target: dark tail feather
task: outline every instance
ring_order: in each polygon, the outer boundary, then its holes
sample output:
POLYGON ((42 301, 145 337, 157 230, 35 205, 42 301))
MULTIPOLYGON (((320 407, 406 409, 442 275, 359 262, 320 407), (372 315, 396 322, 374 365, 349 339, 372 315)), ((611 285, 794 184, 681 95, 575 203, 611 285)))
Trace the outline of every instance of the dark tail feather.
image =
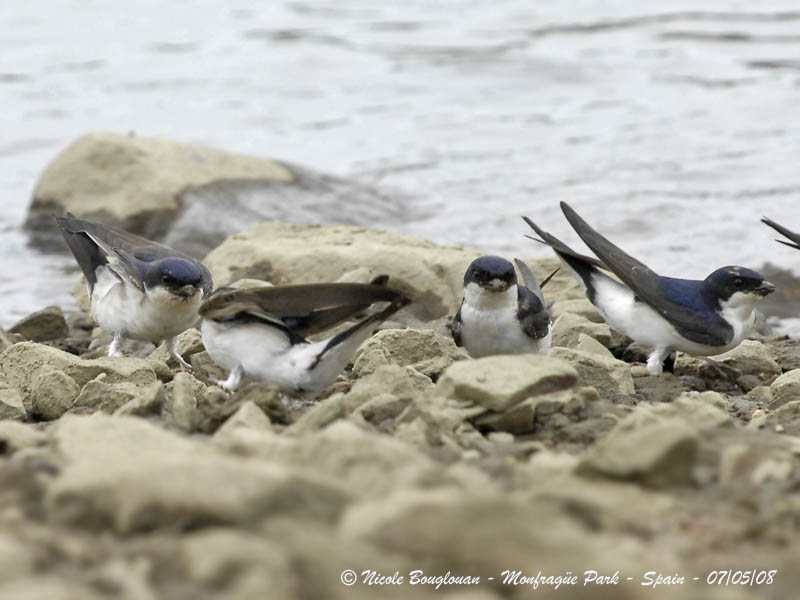
POLYGON ((106 257, 87 234, 77 228, 76 223, 81 222, 68 212, 65 217, 52 216, 60 231, 88 282, 91 292, 96 282, 96 270, 98 266, 108 264, 106 257))
POLYGON ((366 318, 344 331, 332 337, 317 357, 311 366, 311 369, 315 368, 328 351, 334 348, 358 331, 373 324, 381 323, 412 301, 410 297, 403 295, 399 295, 396 299, 391 302, 386 308, 366 318))
POLYGON ((781 234, 792 241, 790 242, 776 239, 775 241, 796 249, 800 249, 800 234, 792 231, 786 228, 766 217, 762 217, 761 221, 781 234))

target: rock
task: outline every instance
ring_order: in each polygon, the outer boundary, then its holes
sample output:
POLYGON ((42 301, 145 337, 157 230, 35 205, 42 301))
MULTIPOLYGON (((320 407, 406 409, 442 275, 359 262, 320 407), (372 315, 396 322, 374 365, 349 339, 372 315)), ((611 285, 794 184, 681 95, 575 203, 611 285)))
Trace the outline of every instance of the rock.
POLYGON ((653 487, 688 484, 692 478, 692 471, 699 446, 698 431, 679 418, 663 418, 655 420, 637 412, 622 421, 603 439, 591 448, 578 466, 578 473, 585 475, 598 475, 611 478, 636 480, 653 487))
POLYGON ((650 375, 633 378, 636 393, 641 395, 648 401, 652 403, 669 402, 676 397, 689 390, 683 384, 681 380, 672 373, 665 372, 657 375, 650 375))
POLYGON ((21 335, 27 340, 39 342, 65 338, 69 335, 69 329, 63 314, 60 308, 56 306, 51 306, 42 310, 32 313, 18 322, 9 329, 9 333, 16 333, 21 335))
POLYGON ((2 377, 2 373, 0 373, 0 419, 24 419, 27 415, 21 393, 18 389, 9 387, 2 377))
POLYGON ((72 407, 81 389, 73 378, 62 371, 44 364, 42 367, 31 374, 30 385, 31 393, 22 398, 27 414, 34 418, 48 420, 56 419, 72 407))
POLYGON ((441 376, 436 387, 436 394, 445 397, 456 398, 469 401, 494 411, 502 412, 529 397, 571 389, 576 384, 577 374, 569 364, 546 356, 528 354, 511 356, 493 356, 472 360, 453 363, 441 376))
POLYGON ((297 226, 273 221, 256 225, 228 239, 208 255, 205 261, 218 285, 246 277, 265 279, 276 285, 332 281, 360 267, 369 267, 379 274, 388 274, 392 286, 410 293, 416 300, 406 309, 419 318, 433 319, 455 311, 460 303, 463 291, 463 275, 470 262, 480 255, 480 251, 451 246, 439 246, 424 240, 352 226, 297 226))
POLYGON ((290 422, 289 412, 282 398, 280 390, 276 385, 258 381, 253 381, 247 383, 238 389, 231 397, 229 401, 232 405, 239 407, 251 403, 260 409, 271 422, 285 425, 290 422))
POLYGON ((753 375, 763 382, 781 373, 781 368, 772 356, 769 348, 764 344, 755 340, 744 340, 739 346, 727 352, 714 357, 715 360, 738 370, 744 375, 753 375))
POLYGON ((784 339, 776 339, 766 342, 771 355, 779 365, 783 371, 788 371, 796 369, 800 369, 800 340, 784 339))
MULTIPOLYGON (((800 400, 794 400, 786 403, 778 407, 774 412, 754 414, 752 419, 747 427, 751 429, 770 429, 774 431, 784 433, 791 436, 800 436, 800 400)), ((800 444, 798 444, 798 453, 800 453, 800 444)))
POLYGON ((146 385, 156 380, 156 376, 150 364, 145 359, 128 357, 124 358, 112 358, 106 357, 87 360, 57 349, 32 342, 22 342, 11 347, 0 355, 0 367, 6 374, 8 385, 19 390, 26 405, 32 403, 35 390, 31 387, 35 377, 44 366, 62 372, 75 381, 79 390, 88 382, 102 373, 106 376, 105 383, 129 382, 138 385, 146 385))
POLYGON ((569 312, 565 312, 556 320, 553 326, 552 341, 553 346, 575 347, 581 334, 584 334, 594 338, 606 347, 610 344, 611 333, 607 324, 593 322, 579 315, 569 312))
POLYGON ((166 403, 166 396, 163 384, 159 380, 146 386, 138 388, 137 394, 114 411, 113 415, 147 416, 154 415, 159 415, 166 403))
POLYGON ((4 419, 0 421, 0 454, 5 455, 10 455, 21 449, 42 446, 47 443, 47 436, 41 431, 31 424, 25 424, 4 419))
POLYGON ((795 369, 782 374, 769 386, 772 393, 772 398, 768 405, 769 408, 775 409, 789 402, 800 399, 800 369, 795 369))
POLYGON ((258 406, 253 401, 247 401, 242 404, 234 414, 229 417, 227 421, 214 433, 215 437, 223 437, 233 430, 242 427, 258 430, 271 431, 272 427, 270 420, 258 406))
POLYGON ((581 298, 565 300, 560 300, 554 303, 550 310, 551 318, 555 321, 565 313, 571 313, 582 317, 592 322, 605 324, 605 320, 587 298, 581 298))
POLYGON ((559 412, 575 412, 576 406, 570 409, 570 405, 575 403, 576 397, 571 390, 563 390, 541 395, 526 399, 514 405, 503 413, 491 412, 485 413, 477 417, 474 422, 479 428, 511 433, 516 435, 520 435, 532 432, 535 427, 535 421, 537 417, 541 418, 559 412))
POLYGON ((0 329, 0 353, 4 352, 6 349, 18 341, 16 336, 14 334, 10 334, 1 328, 0 329))
POLYGON ((352 377, 360 378, 372 373, 381 365, 395 364, 404 367, 409 366, 434 380, 438 377, 440 373, 455 361, 468 359, 470 355, 462 348, 458 348, 452 340, 431 330, 397 329, 385 329, 378 332, 364 343, 358 350, 355 356, 352 377))
POLYGON ((158 527, 178 528, 202 524, 247 523, 269 515, 290 514, 312 519, 329 520, 338 516, 351 497, 351 493, 321 472, 310 476, 299 465, 291 470, 267 461, 253 461, 222 455, 212 447, 163 430, 139 418, 102 415, 98 413, 90 416, 64 416, 53 431, 53 442, 63 457, 64 467, 47 489, 46 505, 56 519, 86 527, 105 527, 109 522, 122 534, 158 527))
POLYGON ((576 350, 570 348, 552 347, 548 356, 568 363, 576 369, 580 385, 595 387, 602 397, 613 398, 620 395, 631 395, 635 392, 633 380, 630 373, 630 366, 624 362, 597 354, 576 350))
POLYGON ((69 211, 83 218, 103 220, 149 238, 163 238, 170 224, 185 207, 187 193, 224 181, 232 183, 294 183, 294 177, 289 169, 270 160, 233 154, 198 145, 185 145, 163 140, 106 133, 91 133, 81 137, 56 157, 43 172, 35 188, 27 225, 34 228, 53 227, 48 218, 51 211, 59 214, 69 211))
MULTIPOLYGON (((195 328, 191 328, 178 335, 178 352, 187 362, 191 362, 191 357, 195 354, 205 350, 202 340, 202 336, 199 330, 195 328)), ((165 363, 171 368, 178 368, 178 363, 169 353, 164 342, 150 354, 149 358, 165 363)))
POLYGON ((576 350, 584 352, 593 353, 608 358, 615 358, 607 347, 602 344, 594 337, 592 337, 584 333, 579 333, 577 340, 577 342, 574 347, 576 350))
POLYGON ((221 597, 243 599, 263 598, 265 590, 269 590, 269 596, 276 598, 296 598, 296 576, 288 558, 279 546, 255 533, 221 528, 211 528, 189 534, 181 543, 178 559, 187 579, 207 591, 213 590, 221 597))

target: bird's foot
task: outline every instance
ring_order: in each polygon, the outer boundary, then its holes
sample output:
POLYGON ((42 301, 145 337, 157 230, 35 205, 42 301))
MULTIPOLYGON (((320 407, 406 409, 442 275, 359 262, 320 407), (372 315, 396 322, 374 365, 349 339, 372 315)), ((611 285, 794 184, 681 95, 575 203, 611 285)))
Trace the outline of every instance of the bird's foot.
POLYGON ((193 373, 193 367, 178 353, 178 341, 176 336, 166 340, 166 347, 171 357, 174 358, 184 372, 193 373))
POLYGON ((121 358, 123 355, 120 347, 122 340, 122 335, 119 333, 115 333, 111 342, 108 348, 108 357, 121 358))
POLYGON ((736 380, 742 375, 741 371, 727 364, 718 361, 710 357, 704 356, 703 359, 712 370, 722 379, 736 380))
POLYGON ((211 380, 214 384, 227 391, 232 392, 238 389, 244 374, 241 366, 237 365, 230 373, 227 379, 223 380, 212 378, 211 380))

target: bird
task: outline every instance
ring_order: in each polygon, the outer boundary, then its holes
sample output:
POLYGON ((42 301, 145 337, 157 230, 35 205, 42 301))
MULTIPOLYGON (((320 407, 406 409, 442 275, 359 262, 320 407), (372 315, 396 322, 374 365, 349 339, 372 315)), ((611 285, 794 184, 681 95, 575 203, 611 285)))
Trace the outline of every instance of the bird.
POLYGON ((108 355, 114 357, 122 356, 120 345, 124 337, 158 343, 165 341, 169 352, 184 370, 191 372, 191 367, 178 353, 176 336, 199 322, 198 309, 203 299, 211 293, 213 286, 211 274, 201 262, 176 250, 115 227, 77 218, 70 213, 63 217, 52 215, 87 281, 92 316, 101 328, 113 334, 113 339, 108 349, 108 355))
POLYGON ((585 289, 587 296, 611 327, 625 334, 639 344, 653 347, 646 362, 649 374, 662 373, 664 360, 675 350, 704 357, 718 355, 739 345, 749 332, 756 319, 755 307, 758 300, 776 290, 759 272, 740 266, 725 266, 714 271, 703 280, 679 279, 660 275, 616 246, 592 228, 565 202, 561 202, 562 212, 581 238, 600 260, 577 253, 554 236, 544 231, 527 217, 522 218, 540 237, 534 239, 551 247, 576 276, 585 289), (619 280, 613 278, 604 271, 612 272, 619 280))
POLYGON ((800 234, 792 231, 786 228, 766 217, 762 217, 761 221, 781 234, 791 241, 788 241, 776 239, 775 241, 795 249, 800 249, 800 234))
MULTIPOLYGON (((451 332, 456 345, 465 348, 473 358, 501 354, 546 353, 551 345, 551 319, 541 289, 533 272, 522 260, 514 259, 523 277, 523 285, 518 284, 516 273, 511 262, 502 257, 489 255, 477 258, 468 267, 464 276, 464 294, 460 306, 451 323, 451 332)), ((554 272, 543 281, 542 287, 553 277, 554 272)))
MULTIPOLYGON (((244 380, 260 380, 275 384, 281 389, 313 397, 333 382, 346 366, 359 346, 372 335, 376 326, 412 301, 405 293, 380 284, 340 283, 318 283, 241 289, 221 288, 215 291, 199 308, 203 321, 201 327, 204 346, 213 360, 231 371, 226 381, 213 381, 228 391, 235 391, 244 380), (345 330, 320 341, 309 341, 306 337, 319 334, 358 316, 364 317, 345 330), (366 316, 362 314, 377 303, 389 303, 385 307, 366 316)), ((384 284, 386 277, 375 280, 384 284)))

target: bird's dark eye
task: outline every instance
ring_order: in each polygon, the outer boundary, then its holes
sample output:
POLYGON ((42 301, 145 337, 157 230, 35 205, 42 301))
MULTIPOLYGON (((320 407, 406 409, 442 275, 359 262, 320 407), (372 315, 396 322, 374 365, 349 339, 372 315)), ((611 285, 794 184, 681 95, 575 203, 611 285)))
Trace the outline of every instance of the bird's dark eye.
POLYGON ((161 280, 163 283, 167 283, 171 281, 172 279, 170 275, 164 274, 163 276, 162 274, 161 280))
POLYGON ((744 281, 740 278, 736 278, 733 283, 734 287, 738 289, 738 288, 742 288, 744 284, 744 281))

